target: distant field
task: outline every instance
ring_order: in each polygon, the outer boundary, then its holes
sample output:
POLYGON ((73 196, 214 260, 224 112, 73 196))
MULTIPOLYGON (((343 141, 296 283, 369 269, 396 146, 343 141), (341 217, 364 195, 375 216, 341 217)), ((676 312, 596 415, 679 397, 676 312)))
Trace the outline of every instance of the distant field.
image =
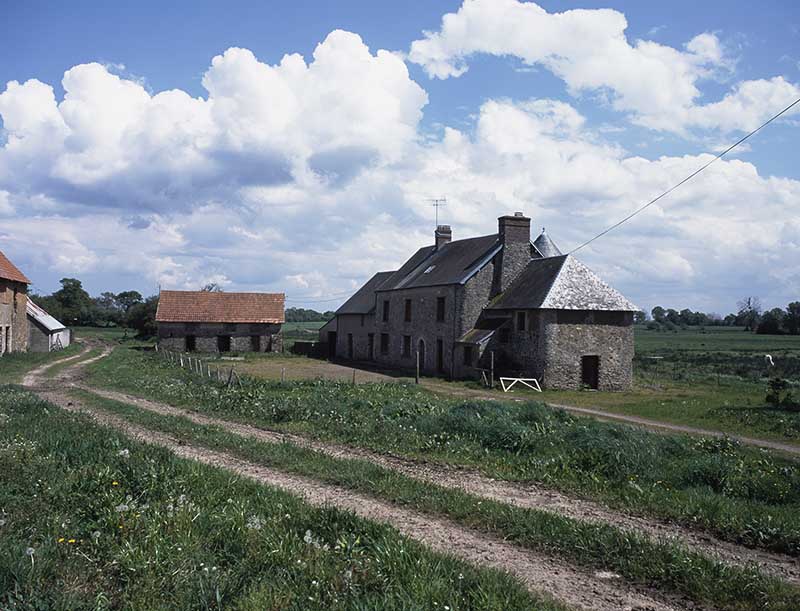
POLYGON ((734 351, 767 353, 774 354, 780 351, 793 351, 800 352, 800 336, 792 336, 762 335, 746 332, 740 327, 707 327, 703 329, 692 328, 673 332, 661 332, 649 330, 643 327, 635 327, 635 351, 640 354, 655 352, 662 350, 709 351, 734 351))

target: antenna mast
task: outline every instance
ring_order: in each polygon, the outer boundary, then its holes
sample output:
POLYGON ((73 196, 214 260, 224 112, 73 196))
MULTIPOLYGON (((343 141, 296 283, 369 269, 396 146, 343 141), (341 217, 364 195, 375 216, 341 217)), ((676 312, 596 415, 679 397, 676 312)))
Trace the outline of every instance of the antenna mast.
POLYGON ((447 201, 445 196, 438 198, 432 198, 428 200, 434 208, 435 212, 435 223, 438 228, 438 212, 440 207, 446 206, 447 201))

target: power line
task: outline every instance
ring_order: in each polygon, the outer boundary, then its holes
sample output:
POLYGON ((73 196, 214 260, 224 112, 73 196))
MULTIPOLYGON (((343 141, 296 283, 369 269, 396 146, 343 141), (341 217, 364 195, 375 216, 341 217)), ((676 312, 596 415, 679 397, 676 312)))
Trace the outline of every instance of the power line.
POLYGON ((800 97, 771 118, 730 146, 709 161, 676 184, 636 210, 621 220, 570 251, 571 254, 576 252, 623 224, 699 174, 712 164, 778 118, 787 112, 800 102, 800 97))

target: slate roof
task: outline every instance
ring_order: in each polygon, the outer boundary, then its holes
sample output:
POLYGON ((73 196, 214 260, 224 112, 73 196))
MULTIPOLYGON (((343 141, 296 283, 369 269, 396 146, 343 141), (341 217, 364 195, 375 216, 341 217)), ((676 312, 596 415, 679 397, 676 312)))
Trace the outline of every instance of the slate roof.
POLYGON ((507 290, 496 298, 487 308, 494 310, 525 309, 550 309, 612 311, 636 311, 640 309, 628 300, 620 293, 605 283, 587 267, 570 254, 554 257, 533 259, 507 290))
POLYGON ((65 329, 66 327, 56 319, 50 315, 42 308, 36 304, 30 299, 28 299, 26 309, 28 316, 34 320, 48 331, 53 332, 59 331, 65 329))
POLYGON ((156 322, 256 323, 283 323, 285 295, 281 293, 247 293, 188 291, 165 291, 160 293, 156 317, 156 322))
POLYGON ((533 243, 534 246, 539 253, 545 258, 550 257, 561 256, 562 252, 558 248, 543 228, 541 233, 533 243))
POLYGON ((31 283, 29 279, 4 255, 2 251, 0 251, 0 278, 16 282, 27 284, 31 283))
POLYGON ((481 267, 485 260, 501 247, 497 234, 452 241, 437 249, 433 246, 424 247, 419 250, 381 286, 379 290, 401 289, 463 283, 476 271, 481 267))
POLYGON ((367 314, 375 310, 375 291, 389 278, 396 272, 389 271, 387 272, 378 272, 369 280, 336 311, 337 314, 367 314))

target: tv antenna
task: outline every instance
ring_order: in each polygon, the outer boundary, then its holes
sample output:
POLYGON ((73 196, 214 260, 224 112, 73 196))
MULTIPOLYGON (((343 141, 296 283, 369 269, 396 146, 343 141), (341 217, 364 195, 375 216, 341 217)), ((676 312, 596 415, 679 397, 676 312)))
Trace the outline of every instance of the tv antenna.
POLYGON ((438 212, 440 207, 445 207, 447 202, 446 197, 442 196, 444 197, 438 198, 432 198, 428 200, 434 208, 435 212, 435 223, 438 228, 438 212))

